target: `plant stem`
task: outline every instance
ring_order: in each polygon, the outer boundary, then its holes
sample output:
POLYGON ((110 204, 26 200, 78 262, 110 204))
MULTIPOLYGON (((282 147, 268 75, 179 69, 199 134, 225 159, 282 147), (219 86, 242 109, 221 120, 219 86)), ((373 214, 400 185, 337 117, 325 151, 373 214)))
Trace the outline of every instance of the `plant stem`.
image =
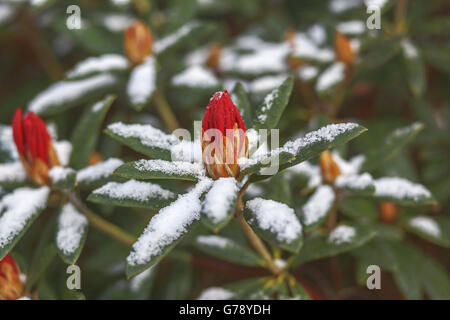
POLYGON ((174 114, 163 93, 162 88, 158 88, 155 93, 154 98, 155 103, 162 118, 168 128, 172 131, 180 127, 179 123, 174 114))
POLYGON ((275 275, 279 275, 282 270, 275 264, 271 255, 267 249, 263 242, 253 230, 243 217, 243 205, 242 196, 251 182, 247 181, 239 192, 238 199, 236 215, 235 216, 246 236, 253 247, 261 257, 266 263, 269 270, 275 275))
POLYGON ((84 205, 84 203, 72 192, 68 192, 67 194, 69 202, 71 203, 86 216, 88 220, 91 225, 104 233, 121 242, 127 245, 132 245, 136 240, 136 238, 122 230, 122 229, 104 219, 100 216, 96 214, 84 205))
POLYGON ((398 34, 403 34, 406 30, 406 15, 408 4, 408 0, 398 0, 397 3, 395 10, 395 23, 396 27, 395 27, 397 35, 398 34))

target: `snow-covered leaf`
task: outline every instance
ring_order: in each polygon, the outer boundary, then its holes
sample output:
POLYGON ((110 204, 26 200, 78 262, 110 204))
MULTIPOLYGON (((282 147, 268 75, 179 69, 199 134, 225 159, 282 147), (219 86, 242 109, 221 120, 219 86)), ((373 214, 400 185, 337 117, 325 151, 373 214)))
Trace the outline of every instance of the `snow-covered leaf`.
POLYGON ((28 105, 28 110, 33 112, 41 116, 50 116, 64 111, 74 106, 79 105, 96 97, 101 96, 111 91, 120 83, 120 79, 115 75, 108 73, 103 73, 79 80, 68 81, 64 80, 53 84, 48 88, 36 96, 28 105))
POLYGON ((196 181, 205 176, 205 171, 202 164, 178 161, 150 160, 141 159, 143 160, 126 163, 117 168, 113 173, 126 178, 142 180, 149 179, 176 179, 181 180, 196 181))
POLYGON ((27 173, 23 167, 22 163, 18 161, 13 162, 3 163, 0 164, 0 186, 13 187, 19 186, 25 184, 27 180, 27 173))
POLYGON ((56 243, 59 254, 65 263, 71 265, 75 264, 82 250, 87 235, 88 225, 87 218, 81 213, 71 204, 67 204, 62 207, 58 220, 58 225, 56 237, 56 243))
POLYGON ((156 184, 134 180, 130 180, 124 183, 110 182, 95 190, 89 195, 88 200, 97 203, 101 204, 122 206, 129 207, 138 207, 152 209, 159 209, 167 205, 175 199, 176 195, 172 192, 163 188, 156 184))
POLYGON ((71 154, 70 164, 73 168, 78 169, 82 168, 88 163, 90 155, 95 148, 97 141, 101 125, 111 105, 117 96, 113 95, 109 95, 101 100, 96 102, 87 108, 77 123, 72 133, 71 142, 74 150, 77 150, 71 154))
POLYGON ((261 129, 265 129, 269 130, 275 128, 279 121, 284 110, 288 103, 290 95, 292 91, 293 85, 293 77, 288 77, 279 87, 275 89, 266 96, 261 106, 257 109, 255 117, 253 123, 253 128, 257 130, 261 129))
POLYGON ((375 191, 373 180, 371 175, 367 173, 364 173, 360 175, 348 175, 342 174, 339 176, 337 178, 334 185, 339 190, 348 191, 354 195, 373 195, 375 191))
POLYGON ((402 225, 408 230, 413 233, 427 240, 442 246, 450 247, 450 219, 443 217, 439 217, 435 218, 433 217, 422 215, 418 215, 420 216, 411 217, 401 220, 402 225))
POLYGON ((122 160, 115 158, 110 158, 106 160, 87 167, 82 169, 78 171, 77 176, 77 183, 80 188, 85 189, 91 189, 99 187, 108 182, 112 180, 123 180, 118 177, 112 175, 115 169, 116 169, 123 164, 122 160))
POLYGON ((144 125, 138 124, 123 124, 122 122, 118 122, 109 125, 105 132, 113 138, 134 150, 150 157, 160 159, 167 160, 171 160, 171 148, 180 143, 180 140, 172 134, 167 134, 156 128, 148 124, 144 125))
POLYGON ((211 188, 205 196, 202 202, 202 208, 201 212, 203 217, 202 221, 207 226, 216 232, 225 226, 233 216, 239 191, 238 183, 235 178, 220 178, 214 182, 211 188))
POLYGON ((431 204, 436 202, 433 196, 429 190, 420 184, 413 183, 403 178, 395 177, 385 177, 374 180, 375 192, 375 197, 383 201, 388 201, 404 205, 424 205, 431 204))
POLYGON ((45 208, 50 191, 49 187, 42 187, 37 189, 27 188, 26 187, 17 189, 3 197, 0 201, 0 212, 2 212, 0 219, 0 259, 2 259, 16 244, 44 208, 45 208))
POLYGON ((262 238, 274 245, 293 252, 298 252, 302 245, 302 226, 296 215, 294 210, 285 204, 271 200, 268 200, 260 198, 256 198, 246 202, 245 211, 249 223, 262 238))
POLYGON ((157 40, 154 45, 154 52, 159 55, 165 53, 169 49, 179 44, 191 34, 195 30, 199 28, 201 24, 196 21, 194 21, 184 25, 180 28, 174 32, 161 39, 157 40))
POLYGON ((323 258, 340 254, 361 246, 373 238, 377 233, 362 226, 354 226, 340 225, 333 230, 329 235, 321 235, 312 233, 304 238, 304 245, 299 255, 294 258, 292 263, 294 266, 299 264, 323 258))
POLYGON ((251 266, 263 266, 265 262, 251 250, 245 247, 231 239, 215 235, 202 236, 204 235, 196 237, 194 244, 196 248, 204 253, 222 260, 242 265, 251 266))
POLYGON ((68 189, 73 189, 76 184, 76 178, 77 174, 76 171, 70 168, 66 168, 59 166, 52 167, 49 172, 49 175, 51 183, 51 187, 55 189, 61 190, 68 189))
POLYGON ((13 139, 12 130, 11 126, 1 125, 0 126, 0 161, 3 162, 11 162, 17 160, 18 160, 18 155, 16 147, 13 139))
POLYGON ((161 209, 152 219, 134 245, 132 250, 127 258, 127 262, 126 273, 128 278, 132 277, 158 262, 171 250, 200 218, 201 202, 199 198, 211 187, 212 183, 211 179, 206 178, 199 181, 193 189, 187 193, 179 196, 178 199, 173 202, 168 206, 161 209))
POLYGON ((156 88, 156 61, 153 56, 149 56, 143 63, 137 66, 132 70, 127 87, 127 94, 130 102, 135 109, 139 111, 147 105, 151 98, 156 88))
POLYGON ((187 69, 176 75, 172 79, 172 85, 179 87, 184 87, 193 88, 214 90, 215 89, 219 89, 220 83, 212 71, 202 66, 198 65, 192 66, 187 68, 187 69))
POLYGON ((317 80, 315 88, 317 92, 321 93, 329 90, 338 84, 344 79, 345 75, 345 65, 341 62, 336 62, 328 68, 321 74, 319 76, 317 80))
POLYGON ((69 79, 73 79, 80 78, 88 76, 92 76, 93 74, 107 72, 124 71, 129 68, 129 63, 126 57, 116 54, 107 54, 97 57, 90 57, 76 64, 71 70, 67 72, 66 77, 69 79))
POLYGON ((423 94, 426 88, 426 67, 423 58, 420 53, 418 48, 413 45, 410 40, 404 39, 402 42, 403 55, 403 59, 407 75, 408 84, 414 96, 419 97, 423 94))
POLYGON ((323 185, 318 187, 308 200, 303 206, 300 214, 303 225, 306 230, 310 230, 319 225, 325 220, 333 205, 335 199, 335 195, 334 191, 329 185, 323 185))
POLYGON ((396 129, 387 136, 379 147, 372 151, 368 153, 362 165, 361 170, 364 171, 369 171, 374 169, 384 164, 391 159, 407 144, 412 141, 417 134, 424 128, 423 124, 419 123, 414 123, 412 125, 396 129))

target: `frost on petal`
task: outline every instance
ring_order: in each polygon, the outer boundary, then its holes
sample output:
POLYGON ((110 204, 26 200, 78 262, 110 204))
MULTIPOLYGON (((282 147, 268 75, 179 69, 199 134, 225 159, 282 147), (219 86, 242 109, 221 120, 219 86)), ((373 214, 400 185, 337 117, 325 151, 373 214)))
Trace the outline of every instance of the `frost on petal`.
POLYGON ((180 196, 168 206, 160 210, 151 220, 139 238, 135 243, 132 251, 127 258, 127 263, 134 266, 149 263, 151 259, 161 254, 164 250, 188 231, 188 227, 195 221, 200 219, 200 215, 201 205, 199 197, 211 186, 212 180, 206 178, 199 181, 195 187, 189 192, 180 196))
POLYGON ((331 187, 327 185, 323 185, 318 188, 317 189, 302 208, 302 214, 303 222, 307 227, 319 221, 326 216, 326 215, 332 207, 335 197, 334 191, 331 187))
POLYGON ((70 254, 74 253, 81 243, 82 238, 86 227, 88 223, 87 218, 77 210, 74 206, 70 204, 66 204, 62 209, 61 213, 58 220, 58 230, 56 239, 57 247, 65 254, 70 254))
POLYGON ((206 289, 202 292, 198 298, 198 300, 229 300, 233 298, 234 294, 233 292, 219 287, 211 287, 207 289, 206 289))
POLYGON ((0 212, 3 212, 0 218, 0 248, 4 247, 18 235, 26 225, 31 218, 41 210, 45 208, 45 207, 50 190, 48 187, 42 187, 38 189, 26 188, 20 188, 5 196, 0 201, 0 212))
POLYGON ((356 230, 354 227, 343 225, 337 227, 329 234, 328 238, 328 242, 331 243, 339 245, 342 244, 347 243, 352 241, 356 235, 356 230))
POLYGON ((213 223, 217 224, 223 221, 227 218, 229 209, 232 204, 236 201, 239 189, 237 180, 234 178, 220 178, 214 182, 210 190, 205 196, 202 211, 213 223))
POLYGON ((86 182, 86 183, 100 179, 105 178, 112 174, 116 168, 123 164, 122 160, 115 158, 110 158, 110 159, 100 162, 94 165, 89 166, 77 172, 77 181, 80 182, 86 182))
POLYGON ((250 220, 251 223, 255 222, 260 229, 268 231, 276 235, 277 240, 281 242, 291 243, 297 239, 298 239, 302 231, 302 227, 295 214, 294 210, 285 204, 271 200, 268 200, 260 198, 256 198, 246 202, 246 208, 251 212, 252 216, 250 220))
POLYGON ((424 233, 437 238, 441 236, 441 230, 439 226, 436 221, 429 217, 425 216, 418 216, 414 218, 413 218, 409 221, 409 225, 413 228, 424 233))

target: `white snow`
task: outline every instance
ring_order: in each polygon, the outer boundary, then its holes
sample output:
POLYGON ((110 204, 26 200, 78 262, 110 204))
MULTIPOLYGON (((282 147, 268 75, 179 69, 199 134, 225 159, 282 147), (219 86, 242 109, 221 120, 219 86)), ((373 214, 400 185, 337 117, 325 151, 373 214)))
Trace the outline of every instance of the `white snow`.
POLYGON ((153 199, 165 199, 165 200, 176 197, 174 193, 159 186, 159 185, 147 182, 138 181, 131 179, 124 183, 110 182, 99 188, 93 191, 93 194, 100 195, 104 195, 112 198, 121 200, 126 199, 130 199, 144 202, 149 201, 153 199))
POLYGON ((399 199, 404 199, 419 200, 423 198, 429 198, 433 195, 423 186, 419 184, 413 183, 405 179, 397 177, 385 177, 374 180, 374 184, 376 190, 375 195, 381 197, 387 197, 399 199))
POLYGON ((441 236, 441 230, 439 226, 435 220, 429 217, 425 216, 418 216, 414 218, 412 218, 409 222, 410 226, 422 232, 437 238, 441 236))
POLYGON ((193 162, 202 163, 202 154, 201 143, 199 139, 192 141, 183 140, 178 143, 174 145, 170 148, 171 154, 171 160, 176 161, 193 162))
POLYGON ((257 93, 270 91, 277 88, 286 80, 287 76, 286 74, 280 74, 282 75, 268 76, 260 77, 252 81, 249 86, 251 91, 257 93))
POLYGON ((61 166, 67 166, 69 163, 72 150, 72 146, 70 142, 66 140, 60 140, 62 141, 57 141, 53 143, 54 148, 56 153, 58 157, 59 162, 61 166))
POLYGON ((362 4, 362 0, 331 0, 330 4, 329 5, 330 10, 335 13, 340 13, 359 6, 362 4))
POLYGON ((329 48, 320 48, 314 40, 313 40, 307 35, 303 33, 297 33, 294 39, 294 49, 291 54, 296 57, 319 61, 322 62, 331 62, 334 58, 334 51, 329 48))
POLYGON ((307 188, 312 189, 318 186, 322 183, 322 179, 321 170, 319 166, 315 165, 313 165, 307 161, 305 161, 289 168, 289 171, 303 175, 307 177, 308 179, 308 183, 307 188))
POLYGON ((247 189, 245 194, 251 197, 256 197, 260 196, 264 193, 264 189, 260 186, 256 184, 252 183, 247 189))
POLYGON ((334 150, 332 153, 333 160, 335 161, 338 166, 340 170, 342 175, 354 175, 358 174, 365 159, 365 155, 359 155, 352 158, 348 161, 342 158, 338 152, 334 150))
POLYGON ((339 188, 347 188, 361 190, 365 189, 373 185, 373 181, 372 176, 368 173, 364 173, 360 175, 344 175, 342 174, 338 176, 335 182, 335 185, 339 188))
POLYGON ((103 87, 110 86, 116 83, 116 78, 112 75, 107 73, 105 74, 99 74, 85 79, 73 81, 61 81, 54 84, 36 96, 29 104, 28 109, 38 114, 44 111, 49 106, 63 104, 81 97, 89 92, 95 91, 103 87))
POLYGON ((306 81, 312 80, 312 79, 316 77, 319 71, 320 70, 316 67, 312 66, 305 65, 307 66, 303 66, 298 69, 298 76, 301 80, 306 81))
POLYGON ((45 186, 37 189, 27 188, 20 188, 16 189, 11 193, 4 196, 0 201, 0 212, 4 212, 0 217, 0 248, 5 247, 16 236, 20 233, 30 219, 40 210, 45 208, 50 189, 45 186))
POLYGON ((143 63, 137 66, 132 70, 127 87, 127 93, 130 100, 133 104, 137 105, 144 104, 152 95, 156 88, 156 79, 155 58, 152 56, 148 56, 143 63))
POLYGON ((284 269, 286 267, 287 263, 285 260, 281 259, 275 259, 274 261, 275 265, 281 269, 284 269))
POLYGON ((210 50, 210 46, 204 46, 190 52, 186 57, 185 60, 186 65, 190 66, 197 65, 202 65, 206 62, 210 50))
POLYGON ((16 146, 14 142, 11 126, 1 125, 0 126, 0 149, 7 153, 8 154, 14 159, 19 159, 19 158, 16 146))
POLYGON ((1 4, 0 7, 0 25, 5 23, 9 21, 12 17, 14 13, 13 7, 6 4, 1 4))
POLYGON ((62 209, 61 213, 58 220, 58 230, 56 240, 58 248, 65 254, 70 254, 74 253, 79 246, 84 233, 87 226, 88 222, 87 218, 82 214, 71 204, 66 204, 62 209))
POLYGON ((419 55, 417 48, 413 45, 411 41, 407 39, 404 39, 401 43, 401 44, 405 57, 409 59, 414 59, 418 57, 419 55))
POLYGON ((326 185, 321 185, 317 189, 304 205, 303 204, 302 211, 303 222, 307 227, 317 222, 325 216, 332 209, 333 203, 335 199, 335 195, 333 190, 330 186, 326 185))
POLYGON ((337 84, 343 80, 345 75, 345 67, 344 63, 340 62, 335 62, 320 75, 318 79, 315 87, 318 92, 321 92, 326 90, 337 84))
POLYGON ((25 182, 27 179, 27 173, 23 167, 22 163, 17 161, 16 162, 6 163, 4 163, 0 164, 0 181, 3 183, 16 183, 25 182))
POLYGON ((268 200, 260 198, 256 198, 246 202, 246 208, 249 209, 252 214, 251 222, 256 222, 259 228, 274 233, 278 241, 290 243, 297 239, 301 235, 302 227, 295 214, 294 210, 285 204, 271 200, 268 200))
POLYGON ((162 160, 149 160, 143 159, 135 162, 135 168, 140 171, 159 171, 165 174, 172 175, 182 175, 205 176, 205 171, 203 165, 199 163, 194 163, 179 161, 171 161, 173 162, 162 160))
POLYGON ((183 26, 173 33, 155 42, 154 47, 154 53, 159 54, 175 44, 181 39, 190 33, 193 29, 199 25, 199 23, 195 21, 188 23, 183 26))
POLYGON ((326 40, 327 34, 326 36, 326 31, 323 25, 317 24, 315 24, 308 29, 307 34, 312 41, 317 45, 319 46, 323 44, 326 40))
POLYGON ((238 183, 235 178, 231 177, 232 178, 220 178, 214 182, 211 188, 205 196, 204 200, 202 204, 202 211, 213 223, 217 224, 223 221, 227 218, 228 214, 231 204, 236 201, 239 190, 238 183))
POLYGON ((49 176, 51 180, 52 183, 58 183, 64 180, 71 174, 75 172, 73 169, 69 168, 65 168, 61 166, 54 166, 56 167, 52 167, 49 172, 49 176))
POLYGON ((352 21, 347 21, 339 23, 336 28, 340 32, 344 34, 354 35, 358 35, 364 33, 366 29, 366 26, 364 22, 359 20, 350 20, 352 21))
POLYGON ((124 56, 116 54, 106 54, 98 57, 90 57, 76 64, 67 74, 67 78, 73 78, 85 76, 93 73, 110 71, 121 70, 126 70, 129 66, 128 60, 124 56))
POLYGON ((364 0, 364 2, 367 8, 372 9, 380 9, 384 7, 384 5, 390 0, 364 0))
POLYGON ((160 210, 152 219, 134 245, 132 251, 127 258, 127 262, 131 265, 135 265, 146 264, 154 257, 161 253, 164 249, 182 236, 187 232, 189 226, 195 221, 200 219, 200 215, 201 205, 199 197, 209 188, 212 183, 211 179, 206 178, 199 181, 192 191, 182 195, 168 206, 160 210))
POLYGON ((124 14, 120 14, 112 13, 113 14, 108 14, 103 17, 102 20, 104 25, 109 31, 114 32, 121 32, 128 28, 132 23, 135 19, 132 16, 124 14))
POLYGON ((113 133, 124 138, 134 138, 139 139, 140 143, 147 146, 152 147, 156 147, 164 149, 170 149, 174 145, 179 143, 180 141, 178 138, 171 134, 167 134, 160 130, 154 127, 149 124, 125 124, 121 122, 117 122, 109 125, 108 128, 113 133))
POLYGON ((356 235, 356 230, 354 227, 343 225, 337 227, 330 233, 328 238, 328 242, 333 243, 339 245, 345 243, 351 242, 356 235))
POLYGON ((114 170, 124 163, 121 159, 113 158, 109 158, 109 159, 87 167, 77 172, 77 182, 89 182, 108 177, 110 175, 114 172, 114 170))
POLYGON ((216 77, 210 70, 202 66, 198 65, 194 65, 189 67, 185 70, 179 74, 175 75, 172 80, 172 84, 176 86, 182 86, 198 88, 210 88, 219 86, 220 84, 219 80, 216 77))
POLYGON ((210 288, 203 290, 199 297, 198 296, 198 300, 229 300, 233 298, 234 294, 234 293, 230 291, 223 288, 217 287, 210 287, 210 288))
POLYGON ((279 88, 276 88, 273 90, 265 97, 263 102, 260 108, 259 114, 258 114, 257 118, 260 123, 264 123, 267 119, 267 114, 273 105, 275 101, 275 99, 277 99, 279 95, 279 88))
POLYGON ((209 235, 207 236, 199 236, 196 238, 196 242, 203 245, 215 247, 222 248, 222 249, 227 247, 233 246, 233 241, 227 238, 215 235, 209 235))

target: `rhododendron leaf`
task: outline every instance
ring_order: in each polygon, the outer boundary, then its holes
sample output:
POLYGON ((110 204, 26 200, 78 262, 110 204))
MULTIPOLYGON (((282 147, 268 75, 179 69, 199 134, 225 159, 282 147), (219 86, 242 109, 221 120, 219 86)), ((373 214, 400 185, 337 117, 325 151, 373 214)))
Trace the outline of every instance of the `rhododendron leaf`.
POLYGON ((70 168, 65 168, 61 167, 57 166, 59 167, 54 167, 49 171, 49 175, 52 189, 63 190, 68 189, 72 189, 74 188, 76 184, 76 180, 77 172, 74 170, 70 168))
POLYGON ((250 249, 240 244, 229 238, 215 235, 200 235, 194 241, 194 247, 206 254, 225 261, 241 265, 252 266, 264 266, 264 261, 250 249))
POLYGON ((103 99, 94 103, 86 109, 77 123, 73 131, 71 139, 72 147, 77 152, 72 152, 69 164, 73 168, 78 169, 82 168, 88 164, 90 155, 95 149, 99 134, 99 131, 103 121, 110 107, 116 98, 116 95, 108 95, 103 99))
POLYGON ((422 215, 411 217, 400 217, 400 224, 407 230, 426 240, 441 246, 446 247, 450 247, 450 219, 443 217, 433 217, 422 215))
POLYGON ((127 92, 128 98, 131 104, 135 110, 140 111, 148 104, 152 97, 156 89, 156 61, 154 57, 150 56, 141 64, 136 66, 131 72, 130 77, 128 81, 127 88, 127 92))
POLYGON ((384 164, 397 154, 405 145, 412 141, 417 134, 424 128, 423 124, 419 123, 415 123, 405 127, 399 128, 390 133, 384 140, 382 144, 378 147, 373 149, 373 151, 368 153, 363 163, 361 168, 361 172, 368 171, 372 170, 384 164))
POLYGON ((247 128, 252 128, 252 107, 247 93, 243 85, 239 81, 234 87, 232 91, 231 97, 233 102, 238 109, 242 117, 247 128))
POLYGON ((289 101, 290 95, 292 91, 293 85, 293 77, 288 77, 281 85, 266 96, 261 106, 257 110, 254 119, 253 124, 253 128, 257 130, 262 129, 266 129, 268 130, 276 128, 283 112, 287 105, 289 101))
POLYGON ((395 177, 382 177, 374 180, 375 192, 374 197, 382 201, 386 201, 404 205, 413 206, 426 205, 436 203, 435 199, 429 190, 421 184, 414 183, 406 179, 395 177))

